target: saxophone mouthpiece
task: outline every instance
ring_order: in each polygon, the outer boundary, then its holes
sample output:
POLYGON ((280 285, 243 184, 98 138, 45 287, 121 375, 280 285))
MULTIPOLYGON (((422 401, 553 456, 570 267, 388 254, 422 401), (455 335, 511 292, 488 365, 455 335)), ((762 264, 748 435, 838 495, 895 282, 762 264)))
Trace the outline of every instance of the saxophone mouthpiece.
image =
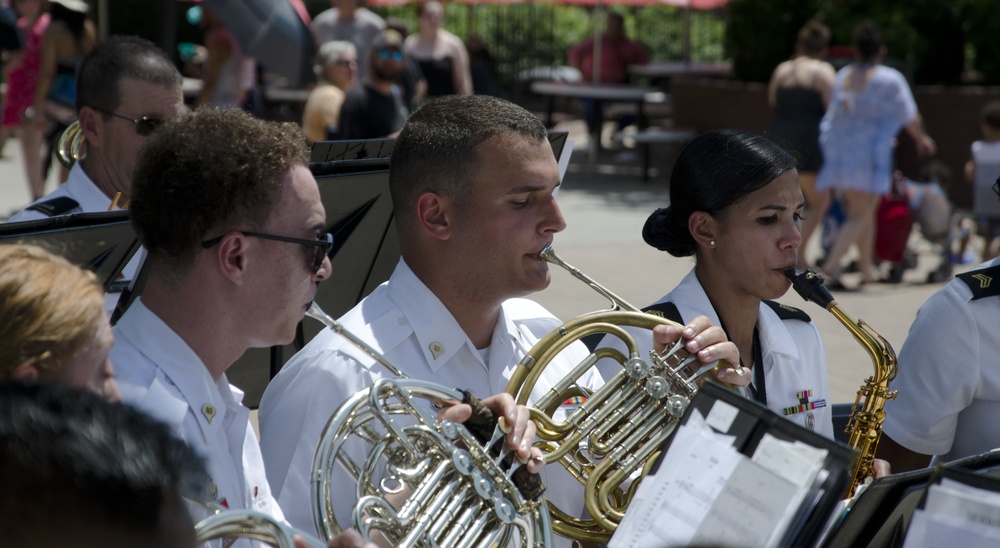
POLYGON ((824 281, 823 277, 811 269, 801 271, 791 268, 783 271, 783 273, 792 283, 792 287, 804 300, 813 302, 824 308, 828 308, 831 303, 835 303, 835 299, 827 288, 823 285, 824 281))

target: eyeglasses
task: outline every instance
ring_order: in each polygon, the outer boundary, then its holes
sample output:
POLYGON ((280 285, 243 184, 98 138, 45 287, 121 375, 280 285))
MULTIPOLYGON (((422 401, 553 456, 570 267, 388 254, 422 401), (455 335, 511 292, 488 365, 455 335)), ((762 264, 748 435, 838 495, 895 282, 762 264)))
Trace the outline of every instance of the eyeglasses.
POLYGON ((143 136, 150 136, 159 126, 163 124, 165 120, 148 116, 144 116, 138 119, 134 119, 109 111, 97 107, 91 106, 94 110, 134 123, 136 134, 143 136))
POLYGON ((347 68, 353 68, 357 67, 357 62, 353 60, 340 59, 334 62, 333 64, 340 67, 347 68))
MULTIPOLYGON (((316 239, 306 239, 274 235, 262 233, 243 231, 237 231, 242 235, 255 238, 271 240, 302 245, 306 253, 306 263, 311 272, 317 273, 322 269, 326 256, 332 248, 334 239, 332 233, 318 233, 316 239)), ((200 243, 203 248, 208 249, 218 244, 226 236, 224 235, 200 243)))
POLYGON ((391 59, 395 61, 399 61, 403 60, 403 54, 401 51, 397 50, 382 49, 377 52, 379 57, 383 60, 391 59))

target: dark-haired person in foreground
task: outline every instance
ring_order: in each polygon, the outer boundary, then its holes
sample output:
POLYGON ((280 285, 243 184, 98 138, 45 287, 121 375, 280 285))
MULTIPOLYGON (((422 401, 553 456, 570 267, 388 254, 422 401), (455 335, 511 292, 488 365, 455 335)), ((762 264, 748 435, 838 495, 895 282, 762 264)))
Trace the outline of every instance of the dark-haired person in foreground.
POLYGON ((182 497, 198 497, 206 482, 202 460, 165 426, 130 407, 109 403, 96 395, 67 387, 1 382, 0 387, 0 509, 0 524, 4 546, 73 546, 81 548, 128 548, 139 546, 154 548, 191 548, 195 545, 194 525, 182 497))
MULTIPOLYGON (((491 96, 449 96, 425 104, 410 117, 396 142, 390 162, 390 187, 402 257, 390 278, 341 319, 343 326, 364 339, 410 376, 482 394, 502 393, 518 362, 539 339, 562 324, 537 303, 522 298, 549 285, 548 264, 537 255, 566 226, 554 194, 560 182, 558 166, 541 121, 523 108, 491 96)), ((351 395, 387 375, 385 369, 326 329, 293 357, 267 388, 260 405, 262 448, 270 480, 291 523, 298 527, 313 527, 309 499, 312 459, 327 419, 351 395)), ((725 342, 724 334, 701 319, 691 322, 688 347, 707 363, 722 358, 738 364, 734 346, 725 342)), ((566 512, 583 512, 582 486, 558 465, 543 470, 548 497, 566 512)), ((529 403, 547 391, 588 353, 579 342, 553 360, 537 384, 529 403)), ((602 385, 601 376, 591 370, 578 383, 591 390, 602 385)), ((681 336, 680 328, 658 331, 658 343, 672 342, 681 336)), ((342 497, 343 503, 334 510, 343 524, 354 497, 342 497)), ((333 482, 338 485, 354 484, 338 466, 333 482)), ((535 440, 526 436, 514 441, 525 451, 535 440)))

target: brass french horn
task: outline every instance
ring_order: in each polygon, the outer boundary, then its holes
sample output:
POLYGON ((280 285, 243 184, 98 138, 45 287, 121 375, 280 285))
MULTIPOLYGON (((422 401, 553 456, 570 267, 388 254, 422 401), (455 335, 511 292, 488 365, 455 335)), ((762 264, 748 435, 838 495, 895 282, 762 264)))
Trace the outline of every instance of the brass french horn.
POLYGON ((82 148, 86 142, 81 128, 79 120, 74 120, 62 133, 57 141, 56 151, 56 156, 60 163, 68 169, 72 167, 74 163, 84 155, 82 148))
POLYGON ((313 303, 306 313, 345 338, 389 370, 394 376, 377 380, 370 388, 356 393, 338 408, 328 422, 314 457, 312 489, 314 517, 318 530, 329 540, 346 528, 334 513, 334 495, 357 497, 350 523, 368 541, 377 534, 394 546, 507 546, 516 538, 523 547, 551 546, 551 525, 540 491, 534 493, 513 479, 528 472, 515 458, 502 452, 505 423, 476 431, 471 419, 464 424, 438 420, 433 403, 464 401, 468 394, 430 382, 411 378, 313 303), (354 480, 355 485, 332 485, 331 477, 335 466, 342 466, 354 480))
POLYGON ((587 335, 605 333, 620 339, 627 348, 628 356, 614 348, 596 348, 563 379, 531 407, 532 419, 537 423, 538 446, 546 453, 546 463, 562 465, 585 486, 585 505, 591 517, 586 519, 573 516, 549 502, 554 531, 577 541, 604 542, 610 538, 624 514, 640 482, 654 463, 660 448, 679 421, 701 382, 729 365, 724 362, 703 366, 683 348, 683 342, 679 341, 661 355, 651 351, 647 361, 640 355, 636 341, 623 327, 651 330, 658 325, 678 325, 670 320, 642 312, 564 261, 547 245, 540 255, 542 259, 562 267, 611 301, 613 309, 589 313, 569 321, 540 340, 521 361, 505 389, 524 405, 547 364, 561 351, 587 335), (623 367, 597 391, 590 393, 576 384, 577 380, 604 357, 617 361, 623 367), (574 396, 582 396, 587 399, 563 421, 557 422, 551 417, 561 403, 574 396))

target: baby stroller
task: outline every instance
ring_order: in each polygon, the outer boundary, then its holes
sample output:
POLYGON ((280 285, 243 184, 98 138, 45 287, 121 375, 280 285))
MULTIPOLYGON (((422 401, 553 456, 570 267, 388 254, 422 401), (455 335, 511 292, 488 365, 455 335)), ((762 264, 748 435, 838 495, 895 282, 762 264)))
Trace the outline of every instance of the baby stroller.
MULTIPOLYGON (((907 245, 914 224, 920 227, 921 233, 926 240, 935 246, 939 261, 938 266, 928 274, 927 283, 937 283, 949 279, 953 273, 950 255, 952 244, 958 237, 952 227, 952 207, 940 183, 947 173, 935 175, 933 170, 924 170, 931 173, 926 182, 910 180, 896 170, 890 192, 884 196, 876 214, 876 230, 875 255, 876 263, 888 263, 888 271, 883 281, 890 283, 901 283, 904 272, 917 266, 917 254, 907 245)), ((823 222, 822 244, 825 252, 829 251, 844 218, 838 198, 834 196, 832 204, 823 222)))
POLYGON ((910 183, 899 170, 893 173, 893 182, 889 193, 883 197, 876 215, 876 236, 875 247, 876 263, 889 263, 888 273, 884 281, 891 283, 901 283, 905 270, 916 267, 916 257, 907 246, 914 222, 913 210, 907 192, 910 183))
POLYGON ((889 261, 890 265, 887 283, 901 283, 904 270, 916 267, 916 253, 907 247, 907 240, 915 222, 925 240, 934 246, 938 259, 938 265, 927 274, 926 283, 939 283, 952 278, 952 262, 951 251, 953 242, 962 237, 953 218, 953 208, 941 184, 947 182, 947 169, 943 166, 931 163, 922 171, 925 181, 911 180, 895 171, 892 192, 884 197, 878 213, 876 236, 876 255, 879 260, 889 261))

